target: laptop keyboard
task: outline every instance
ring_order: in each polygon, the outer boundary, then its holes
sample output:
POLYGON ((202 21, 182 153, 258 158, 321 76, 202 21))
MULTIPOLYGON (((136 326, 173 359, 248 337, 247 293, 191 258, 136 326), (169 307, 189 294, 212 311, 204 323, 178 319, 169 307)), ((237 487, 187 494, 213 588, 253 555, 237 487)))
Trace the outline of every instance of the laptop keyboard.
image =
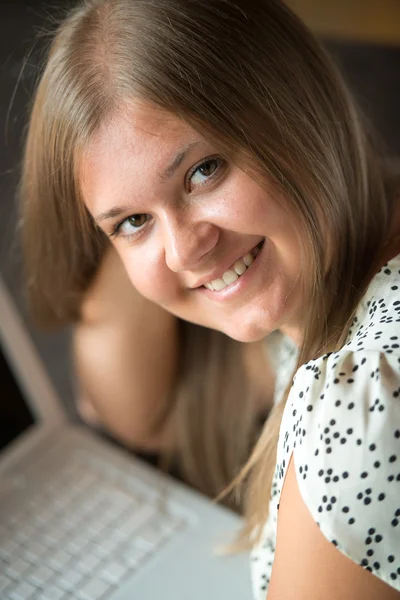
POLYGON ((0 600, 104 600, 131 575, 136 571, 164 544, 175 534, 185 526, 185 520, 170 510, 167 504, 124 486, 120 479, 108 478, 86 461, 76 461, 58 470, 53 477, 47 477, 35 492, 0 516, 0 600))

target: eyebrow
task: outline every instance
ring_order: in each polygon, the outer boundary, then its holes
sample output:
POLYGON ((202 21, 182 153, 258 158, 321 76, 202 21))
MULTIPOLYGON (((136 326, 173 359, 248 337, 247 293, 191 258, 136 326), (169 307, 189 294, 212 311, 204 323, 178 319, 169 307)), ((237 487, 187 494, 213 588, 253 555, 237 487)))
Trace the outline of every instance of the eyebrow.
MULTIPOLYGON (((198 141, 194 141, 187 144, 177 152, 165 169, 158 176, 159 181, 162 183, 170 179, 180 166, 192 149, 200 143, 199 139, 198 141)), ((104 212, 99 214, 94 220, 98 223, 108 219, 117 217, 129 210, 130 206, 127 205, 123 206, 115 206, 104 212)))

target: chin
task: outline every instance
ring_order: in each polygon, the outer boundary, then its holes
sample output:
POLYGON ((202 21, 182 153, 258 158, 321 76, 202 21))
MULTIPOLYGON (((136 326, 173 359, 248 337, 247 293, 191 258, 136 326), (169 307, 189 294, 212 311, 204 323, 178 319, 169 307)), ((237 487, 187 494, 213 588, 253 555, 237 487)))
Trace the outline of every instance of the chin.
POLYGON ((258 323, 242 323, 239 325, 234 325, 221 328, 221 331, 229 337, 237 341, 245 343, 257 342, 263 339, 275 329, 274 327, 269 327, 263 326, 258 323))

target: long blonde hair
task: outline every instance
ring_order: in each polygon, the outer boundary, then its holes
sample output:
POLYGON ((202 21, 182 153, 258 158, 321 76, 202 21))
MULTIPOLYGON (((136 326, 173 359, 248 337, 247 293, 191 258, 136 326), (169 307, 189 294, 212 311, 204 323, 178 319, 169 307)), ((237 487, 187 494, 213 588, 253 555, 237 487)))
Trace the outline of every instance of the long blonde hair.
MULTIPOLYGON (((133 98, 146 100, 179 116, 218 143, 220 148, 262 183, 267 177, 285 197, 289 210, 296 216, 303 243, 304 335, 297 366, 341 345, 357 304, 375 270, 378 252, 388 233, 392 199, 381 163, 368 139, 352 99, 334 65, 314 37, 283 3, 278 0, 87 0, 63 21, 54 39, 36 92, 27 140, 21 189, 28 282, 34 311, 42 320, 63 322, 79 318, 79 305, 106 247, 105 238, 91 220, 82 201, 78 175, 81 156, 99 126, 133 98), (329 270, 325 265, 329 247, 329 270)), ((201 459, 187 460, 185 469, 198 472, 198 487, 216 493, 239 471, 253 446, 254 420, 249 417, 256 393, 247 381, 239 386, 242 370, 236 378, 239 388, 227 394, 221 383, 227 368, 233 373, 239 360, 238 345, 218 334, 195 330, 191 365, 184 372, 194 374, 200 346, 213 382, 208 388, 194 382, 190 411, 182 404, 181 444, 198 445, 197 458, 206 450, 208 468, 201 459), (222 419, 236 419, 222 443, 222 419), (201 416, 203 398, 208 398, 209 420, 201 416), (200 419, 204 425, 201 434, 192 428, 200 419), (225 399, 221 410, 216 409, 221 392, 225 399)), ((264 492, 271 486, 283 402, 275 407, 250 458, 235 482, 246 481, 246 524, 241 541, 249 545, 251 533, 259 530, 269 511, 264 492)), ((188 389, 194 378, 182 376, 181 387, 188 389)))

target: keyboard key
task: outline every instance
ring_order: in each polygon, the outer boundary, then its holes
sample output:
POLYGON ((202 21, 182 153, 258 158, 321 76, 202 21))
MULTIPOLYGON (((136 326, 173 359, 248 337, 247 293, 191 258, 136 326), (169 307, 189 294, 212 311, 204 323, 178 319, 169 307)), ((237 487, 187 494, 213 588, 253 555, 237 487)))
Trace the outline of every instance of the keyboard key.
POLYGON ((37 589, 29 583, 24 582, 19 584, 15 587, 8 591, 8 598, 11 600, 33 600, 35 594, 37 589))
POLYGON ((76 554, 86 553, 86 549, 89 542, 86 537, 79 536, 73 537, 71 536, 70 538, 66 538, 63 545, 65 551, 72 555, 78 555, 76 554))
POLYGON ((29 517, 23 520, 20 524, 14 526, 14 532, 15 538, 24 542, 34 536, 36 532, 36 524, 33 517, 31 521, 29 517))
POLYGON ((139 564, 143 562, 148 553, 148 549, 143 547, 137 546, 133 544, 129 544, 121 553, 121 560, 131 568, 135 568, 139 566, 139 564))
POLYGON ((79 529, 80 535, 84 536, 88 541, 92 541, 95 538, 99 536, 106 528, 106 526, 101 520, 97 518, 98 519, 86 520, 79 529))
POLYGON ((78 528, 80 524, 83 520, 82 517, 77 511, 75 512, 76 507, 75 505, 71 505, 69 509, 68 515, 69 523, 69 530, 71 530, 75 528, 78 528))
POLYGON ((99 479, 98 478, 93 472, 88 469, 86 469, 82 474, 80 478, 79 484, 82 490, 83 489, 89 487, 95 488, 98 483, 99 483, 99 479))
POLYGON ((67 534, 68 533, 72 530, 74 526, 71 522, 70 515, 66 514, 64 515, 59 517, 57 521, 57 526, 58 526, 60 530, 67 534))
POLYGON ((30 540, 21 552, 21 557, 33 563, 40 562, 43 556, 48 553, 48 549, 42 544, 33 540, 30 540))
MULTIPOLYGON (((0 593, 5 591, 11 586, 12 582, 12 580, 4 574, 1 574, 0 572, 0 593)), ((0 567, 2 566, 1 564, 0 567)))
POLYGON ((3 539, 0 543, 0 558, 7 559, 9 559, 15 551, 19 549, 20 547, 15 541, 11 539, 7 540, 8 539, 3 539))
POLYGON ((155 527, 153 523, 151 523, 142 527, 138 533, 135 542, 138 546, 143 544, 148 546, 151 548, 159 545, 165 536, 161 528, 155 527))
POLYGON ((171 533, 171 532, 180 528, 184 525, 183 519, 173 514, 169 513, 161 513, 157 518, 157 524, 159 521, 159 526, 167 533, 171 533))
POLYGON ((68 600, 69 595, 65 593, 65 591, 60 589, 54 585, 52 585, 40 591, 39 596, 35 596, 35 600, 68 600))
POLYGON ((90 580, 86 582, 83 586, 77 593, 77 597, 81 600, 100 600, 109 590, 111 586, 107 583, 99 579, 95 578, 91 578, 90 580))
POLYGON ((96 568, 102 561, 102 558, 94 552, 91 546, 86 548, 85 556, 80 557, 76 562, 70 563, 73 567, 84 575, 88 573, 92 573, 96 568))
MULTIPOLYGON (((14 559, 12 559, 11 563, 5 568, 5 572, 12 577, 19 580, 25 572, 31 569, 31 564, 21 558, 17 557, 14 559)), ((0 589, 1 591, 1 586, 0 589)))
POLYGON ((66 510, 67 504, 67 499, 62 492, 62 494, 61 495, 58 491, 58 495, 53 496, 51 504, 54 512, 57 516, 61 514, 66 510))
POLYGON ((46 528, 42 533, 41 538, 41 542, 49 548, 59 547, 62 545, 62 541, 66 534, 63 530, 58 530, 54 528, 46 528))
MULTIPOLYGON (((102 500, 99 497, 96 493, 95 489, 91 490, 92 489, 88 489, 86 492, 85 497, 85 504, 88 508, 89 510, 94 511, 96 510, 102 500)), ((75 497, 73 500, 75 501, 75 497)))
POLYGON ((62 550, 59 550, 49 557, 48 562, 49 566, 58 569, 62 570, 68 564, 71 559, 71 555, 66 552, 62 550))
POLYGON ((116 512, 115 508, 111 508, 108 504, 104 503, 100 503, 97 507, 91 510, 91 512, 96 514, 96 520, 99 524, 100 527, 105 528, 112 525, 117 520, 121 513, 116 512))
POLYGON ((131 496, 120 490, 110 488, 110 493, 109 498, 112 503, 112 505, 116 506, 120 506, 121 508, 125 508, 129 507, 132 503, 132 499, 131 496))
POLYGON ((29 516, 29 520, 32 526, 40 527, 46 524, 48 520, 48 513, 41 508, 38 508, 31 512, 29 516))
POLYGON ((68 591, 76 589, 79 584, 83 578, 83 574, 74 569, 70 568, 65 571, 57 577, 56 582, 60 587, 68 591))
POLYGON ((117 529, 124 533, 128 537, 135 533, 138 529, 150 519, 155 517, 157 513, 155 507, 151 504, 144 504, 140 509, 135 511, 133 514, 115 524, 117 529))
POLYGON ((108 558, 116 549, 118 545, 117 541, 105 538, 104 540, 100 538, 97 545, 92 550, 100 557, 104 559, 108 558))
POLYGON ((113 560, 107 564, 102 567, 101 571, 99 571, 98 575, 101 579, 106 581, 110 583, 114 583, 116 584, 122 580, 126 576, 128 572, 128 568, 126 566, 115 560, 113 560))
POLYGON ((28 581, 40 587, 47 583, 55 574, 53 570, 45 566, 39 566, 27 576, 28 581))

